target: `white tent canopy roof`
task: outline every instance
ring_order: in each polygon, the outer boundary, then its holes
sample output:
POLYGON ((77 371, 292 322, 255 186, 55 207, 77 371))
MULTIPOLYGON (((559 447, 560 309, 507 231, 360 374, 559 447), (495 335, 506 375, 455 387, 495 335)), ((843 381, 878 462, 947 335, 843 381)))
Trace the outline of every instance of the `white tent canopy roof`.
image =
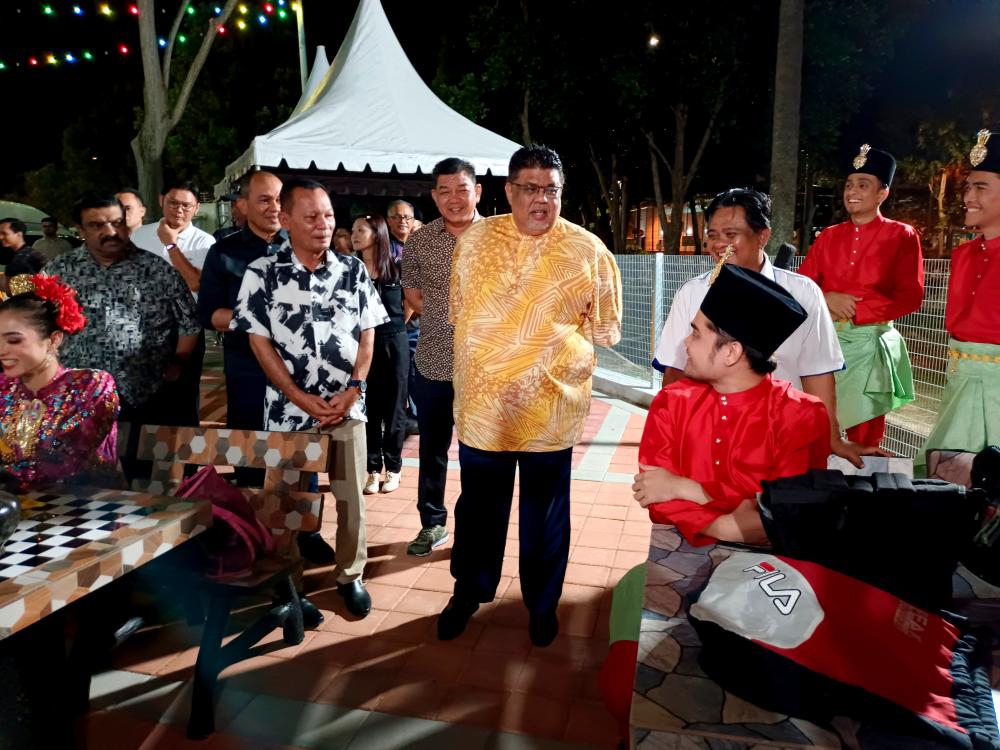
POLYGON ((304 110, 308 103, 316 100, 311 100, 311 96, 320 86, 330 66, 324 45, 317 46, 316 55, 306 83, 305 89, 299 101, 292 112, 291 117, 294 117, 304 110))
POLYGON ((256 137, 247 151, 226 169, 227 182, 235 180, 255 167, 277 168, 284 162, 289 169, 345 170, 358 173, 368 169, 377 173, 430 173, 438 161, 455 155, 472 163, 480 174, 506 175, 509 158, 520 145, 468 120, 441 101, 422 80, 409 61, 394 34, 379 0, 362 0, 341 47, 318 87, 301 102, 298 113, 266 135, 256 137))

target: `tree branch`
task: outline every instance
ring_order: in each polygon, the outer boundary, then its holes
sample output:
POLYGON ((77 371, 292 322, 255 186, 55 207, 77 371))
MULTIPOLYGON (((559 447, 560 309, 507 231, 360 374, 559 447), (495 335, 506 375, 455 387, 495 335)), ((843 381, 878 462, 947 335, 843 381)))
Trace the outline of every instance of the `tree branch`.
POLYGON ((727 95, 727 93, 724 87, 719 93, 714 104, 710 117, 703 134, 688 171, 684 178, 683 189, 686 194, 711 135, 716 121, 721 111, 727 95))
POLYGON ((646 137, 650 150, 656 154, 664 163, 667 168, 668 172, 672 177, 673 173, 673 170, 672 166, 655 142, 654 137, 650 131, 642 130, 643 135, 646 137))
POLYGON ((139 30, 140 52, 143 67, 144 83, 144 118, 151 112, 163 111, 163 104, 165 95, 155 27, 155 0, 137 0, 139 30))
POLYGON ((167 41, 167 45, 162 64, 164 84, 164 88, 169 90, 169 85, 172 57, 176 39, 190 0, 182 0, 181 4, 172 24, 167 41))
POLYGON ((189 67, 171 114, 170 123, 171 129, 179 123, 186 107, 194 86, 217 36, 217 29, 227 21, 239 0, 227 0, 220 15, 208 21, 208 28, 197 53, 189 67))

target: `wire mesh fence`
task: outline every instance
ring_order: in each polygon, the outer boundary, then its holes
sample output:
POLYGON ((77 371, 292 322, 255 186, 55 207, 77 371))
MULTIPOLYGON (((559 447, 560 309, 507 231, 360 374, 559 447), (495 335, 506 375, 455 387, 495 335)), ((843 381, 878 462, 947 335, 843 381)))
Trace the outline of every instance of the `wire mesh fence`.
MULTIPOLYGON (((598 352, 598 365, 617 374, 628 384, 644 388, 659 387, 661 377, 651 366, 657 343, 675 293, 687 279, 711 269, 712 263, 709 256, 673 256, 658 254, 616 256, 623 282, 623 322, 621 343, 612 348, 601 348, 598 352)), ((896 321, 896 326, 906 342, 910 354, 916 397, 914 402, 890 414, 887 419, 887 429, 883 447, 901 456, 913 457, 936 421, 944 388, 948 338, 944 328, 944 318, 950 263, 949 259, 925 259, 925 298, 920 310, 896 321)), ((797 257, 792 260, 792 271, 800 266, 802 258, 797 257)))

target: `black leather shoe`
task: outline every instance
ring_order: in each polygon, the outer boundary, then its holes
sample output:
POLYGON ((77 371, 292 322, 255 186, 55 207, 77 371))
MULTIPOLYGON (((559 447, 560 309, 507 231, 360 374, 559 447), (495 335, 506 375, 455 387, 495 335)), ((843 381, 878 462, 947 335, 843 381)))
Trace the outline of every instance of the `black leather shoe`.
POLYGON ((303 626, 307 628, 315 628, 325 620, 323 613, 309 600, 304 596, 300 594, 299 598, 303 619, 303 626))
POLYGON ((318 532, 307 532, 298 534, 297 541, 299 550, 303 558, 309 562, 318 565, 332 565, 335 561, 335 550, 318 532))
POLYGON ((437 626, 437 635, 439 640, 446 641, 455 639, 464 632, 469 620, 479 607, 479 603, 453 596, 446 607, 438 617, 437 626))
POLYGON ((559 630, 559 623, 555 611, 547 612, 531 612, 529 620, 529 635, 532 643, 537 647, 547 647, 553 642, 559 630))
POLYGON ((371 610, 371 599, 361 580, 356 580, 346 584, 337 583, 337 591, 344 600, 348 611, 356 616, 363 618, 369 614, 371 610))

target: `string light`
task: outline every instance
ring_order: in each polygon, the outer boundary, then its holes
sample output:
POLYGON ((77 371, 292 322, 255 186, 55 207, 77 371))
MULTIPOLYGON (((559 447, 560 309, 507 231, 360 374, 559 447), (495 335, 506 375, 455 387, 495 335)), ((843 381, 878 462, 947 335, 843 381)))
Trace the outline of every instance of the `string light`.
POLYGON ((42 10, 43 14, 51 16, 54 15, 54 11, 51 5, 46 4, 42 6, 42 10))
POLYGON ((108 17, 112 16, 113 12, 109 5, 105 4, 102 4, 99 9, 100 13, 108 17))
POLYGON ((160 48, 165 48, 167 45, 167 41, 163 38, 159 38, 158 40, 158 44, 160 48))
POLYGON ((39 63, 38 59, 35 57, 30 57, 28 63, 32 66, 37 66, 39 63))
POLYGON ((138 16, 139 14, 139 10, 137 6, 133 4, 128 7, 128 10, 130 14, 134 16, 138 16))
POLYGON ((223 25, 219 25, 217 32, 218 34, 223 35, 226 33, 226 27, 223 25))
POLYGON ((129 49, 125 44, 121 44, 120 46, 119 44, 118 50, 122 55, 126 55, 129 53, 129 49))
POLYGON ((217 16, 221 15, 222 11, 222 8, 218 6, 215 6, 213 10, 214 10, 215 15, 217 16))
POLYGON ((268 20, 266 16, 262 14, 258 16, 258 20, 261 25, 267 25, 268 20))
POLYGON ((75 56, 70 53, 66 53, 64 56, 65 61, 69 63, 73 63, 77 61, 76 60, 75 56))
POLYGON ((85 60, 91 61, 93 60, 93 56, 91 52, 85 50, 83 53, 83 56, 85 60))
POLYGON ((189 5, 186 10, 187 14, 190 15, 195 15, 196 12, 194 7, 190 5, 189 5))
POLYGON ((243 30, 247 29, 247 24, 242 19, 238 19, 237 21, 237 25, 238 29, 243 30))
POLYGON ((246 15, 248 12, 248 7, 245 5, 240 5, 239 7, 239 11, 242 15, 246 15))
POLYGON ((73 13, 78 16, 82 16, 83 14, 83 9, 78 5, 74 5, 72 8, 73 13))
POLYGON ((1 61, 0 62, 0 70, 5 70, 7 67, 5 63, 1 61))
POLYGON ((54 55, 50 54, 49 54, 46 59, 47 64, 54 65, 58 64, 58 60, 57 59, 54 55))
POLYGON ((183 34, 179 34, 177 38, 180 43, 183 44, 187 42, 187 36, 183 34))

